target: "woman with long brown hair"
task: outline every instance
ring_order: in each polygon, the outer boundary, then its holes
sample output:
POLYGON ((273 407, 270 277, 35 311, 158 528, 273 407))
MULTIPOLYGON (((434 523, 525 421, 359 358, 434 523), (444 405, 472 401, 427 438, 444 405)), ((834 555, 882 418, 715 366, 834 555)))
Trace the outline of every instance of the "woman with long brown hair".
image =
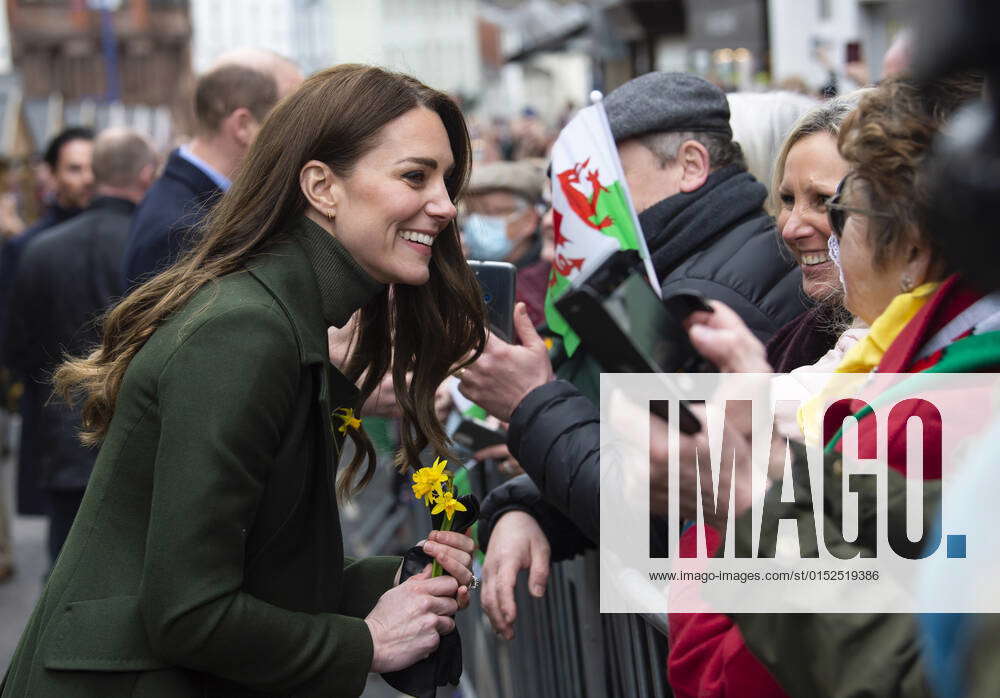
POLYGON ((84 696, 359 695, 368 672, 397 671, 428 655, 455 625, 450 616, 468 602, 472 541, 459 533, 433 533, 425 549, 451 575, 432 579, 426 572, 396 586, 399 558, 344 559, 336 495, 348 496, 367 484, 374 466, 373 448, 356 420, 335 418, 359 407, 391 369, 403 414, 400 465, 415 466, 424 446, 446 455, 447 440, 434 413, 434 390, 453 369, 481 350, 485 339, 483 309, 474 279, 462 257, 453 205, 468 175, 470 146, 462 114, 451 99, 411 78, 370 67, 347 65, 320 72, 275 108, 264 124, 236 181, 206 222, 198 242, 180 262, 137 289, 106 316, 102 343, 90 356, 65 362, 54 378, 63 395, 84 399, 85 438, 102 446, 83 505, 6 676, 3 696, 84 696), (352 356, 341 374, 327 359, 327 326, 342 327, 356 313, 358 328, 352 356), (346 436, 355 443, 355 457, 336 479, 336 466, 346 436))

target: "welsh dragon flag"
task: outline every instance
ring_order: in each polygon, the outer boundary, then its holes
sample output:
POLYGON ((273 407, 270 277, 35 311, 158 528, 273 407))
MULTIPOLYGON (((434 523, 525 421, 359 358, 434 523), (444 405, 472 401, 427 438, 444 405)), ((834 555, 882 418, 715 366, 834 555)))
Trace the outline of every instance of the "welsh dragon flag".
POLYGON ((579 111, 561 132, 552 149, 551 162, 554 237, 555 253, 545 303, 545 314, 549 328, 562 336, 567 355, 572 356, 580 342, 553 304, 579 276, 584 276, 616 250, 639 250, 644 261, 649 281, 659 296, 660 289, 627 187, 618 154, 598 92, 591 96, 596 103, 579 111))

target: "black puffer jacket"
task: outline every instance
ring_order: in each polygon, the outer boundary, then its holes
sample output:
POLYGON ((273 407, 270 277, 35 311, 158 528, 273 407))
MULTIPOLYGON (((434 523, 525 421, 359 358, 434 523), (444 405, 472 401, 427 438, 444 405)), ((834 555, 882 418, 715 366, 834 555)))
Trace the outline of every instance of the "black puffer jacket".
MULTIPOLYGON (((763 209, 767 189, 739 166, 732 165, 714 172, 698 191, 673 195, 641 213, 640 221, 664 294, 682 289, 696 290, 731 307, 761 340, 766 342, 777 330, 806 310, 799 269, 781 252, 773 221, 763 209)), ((550 541, 554 559, 571 556, 597 537, 599 514, 599 435, 597 402, 600 369, 583 347, 557 370, 559 377, 569 381, 545 385, 530 393, 513 414, 507 444, 529 476, 518 477, 493 490, 483 504, 479 540, 485 549, 493 524, 502 513, 518 508, 536 516, 550 541)))
POLYGON ((788 255, 783 256, 773 220, 763 209, 767 189, 739 166, 732 165, 713 172, 699 190, 669 197, 644 211, 639 218, 664 294, 684 288, 694 289, 731 307, 760 339, 765 342, 779 329, 806 309, 801 283, 801 274, 788 255))
MULTIPOLYGON (((734 310, 764 344, 780 329, 808 309, 807 300, 801 289, 801 273, 787 254, 783 254, 773 220, 763 209, 768 190, 738 165, 730 165, 712 173, 701 188, 693 192, 676 194, 643 211, 639 219, 664 295, 681 290, 698 291, 708 298, 721 301, 734 310)), ((599 368, 587 353, 585 345, 559 367, 558 376, 571 382, 585 395, 596 402, 599 391, 599 368)))
POLYGON ((553 381, 537 388, 527 395, 512 415, 508 433, 508 445, 512 455, 521 463, 527 473, 511 480, 492 491, 483 504, 479 532, 480 546, 487 548, 493 525, 502 514, 512 510, 526 511, 536 518, 549 539, 554 560, 566 559, 580 552, 598 537, 599 525, 599 447, 600 443, 599 410, 572 385, 564 381, 553 381))

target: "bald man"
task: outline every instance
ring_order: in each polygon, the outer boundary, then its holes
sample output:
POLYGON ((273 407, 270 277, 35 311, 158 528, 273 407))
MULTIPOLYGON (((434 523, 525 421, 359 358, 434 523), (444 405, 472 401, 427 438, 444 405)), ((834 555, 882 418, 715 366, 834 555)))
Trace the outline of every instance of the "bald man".
POLYGON ((192 141, 172 152, 162 175, 141 204, 134 219, 122 271, 126 288, 130 289, 170 265, 187 249, 198 234, 198 227, 213 204, 229 186, 231 179, 247 154, 265 117, 278 100, 295 90, 303 80, 302 73, 294 63, 272 52, 254 49, 239 49, 223 55, 197 81, 195 92, 196 133, 192 141))
POLYGON ((99 327, 95 322, 121 294, 120 263, 134 210, 154 180, 159 162, 154 148, 143 135, 128 129, 107 129, 94 140, 92 166, 96 195, 88 208, 75 217, 38 235, 26 245, 14 279, 8 326, 3 347, 4 361, 25 381, 21 409, 23 415, 19 457, 19 477, 35 482, 46 493, 49 519, 49 551, 53 564, 74 519, 98 451, 79 443, 80 412, 55 399, 51 400, 51 374, 66 353, 80 355, 88 353, 100 340, 99 327))

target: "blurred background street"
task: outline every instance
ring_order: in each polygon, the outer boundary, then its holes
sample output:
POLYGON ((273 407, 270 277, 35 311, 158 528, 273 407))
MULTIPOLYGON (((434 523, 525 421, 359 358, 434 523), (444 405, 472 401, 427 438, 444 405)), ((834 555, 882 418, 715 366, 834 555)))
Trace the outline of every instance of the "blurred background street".
MULTIPOLYGON (((555 137, 596 89, 606 93, 650 71, 680 71, 700 76, 724 91, 732 107, 734 139, 743 142, 751 174, 770 187, 775 148, 785 136, 757 99, 767 92, 796 112, 783 127, 823 100, 880 81, 888 49, 909 36, 909 0, 6 0, 0 19, 0 243, 17 242, 57 201, 56 163, 43 158, 48 143, 68 127, 97 132, 126 126, 146 136, 160 159, 191 143, 197 128, 193 105, 196 82, 225 54, 249 46, 285 56, 306 76, 338 63, 370 63, 407 73, 453 96, 467 118, 476 169, 502 161, 520 162, 538 171, 539 190, 507 211, 488 211, 491 218, 528 213, 532 244, 503 258, 521 269, 538 264, 540 294, 544 297, 552 261, 552 224, 541 217, 550 204, 544 173, 555 137), (758 139, 747 133, 752 122, 762 134, 758 139)), ((461 688, 438 696, 596 698, 606 695, 667 697, 665 616, 599 615, 596 555, 555 564, 545 600, 528 597, 522 578, 517 594, 519 632, 515 642, 498 641, 476 600, 460 618, 466 672, 461 688)), ((4 581, 0 555, 0 677, 6 668, 49 569, 46 516, 22 516, 26 501, 18 502, 16 441, 0 463, 0 515, 9 515, 14 573, 4 581)), ((427 533, 427 514, 385 462, 363 494, 341 510, 346 553, 350 555, 400 554, 427 533)), ((501 458, 476 469, 470 489, 481 497, 519 471, 501 458)), ((0 378, 0 401, 17 411, 23 377, 0 378)), ((398 695, 375 676, 364 694, 370 698, 389 698, 398 695)), ((394 425, 386 422, 379 437, 383 460, 395 446, 394 425)), ((508 181, 495 187, 513 196, 508 181)), ((87 201, 70 206, 74 215, 87 201)))

